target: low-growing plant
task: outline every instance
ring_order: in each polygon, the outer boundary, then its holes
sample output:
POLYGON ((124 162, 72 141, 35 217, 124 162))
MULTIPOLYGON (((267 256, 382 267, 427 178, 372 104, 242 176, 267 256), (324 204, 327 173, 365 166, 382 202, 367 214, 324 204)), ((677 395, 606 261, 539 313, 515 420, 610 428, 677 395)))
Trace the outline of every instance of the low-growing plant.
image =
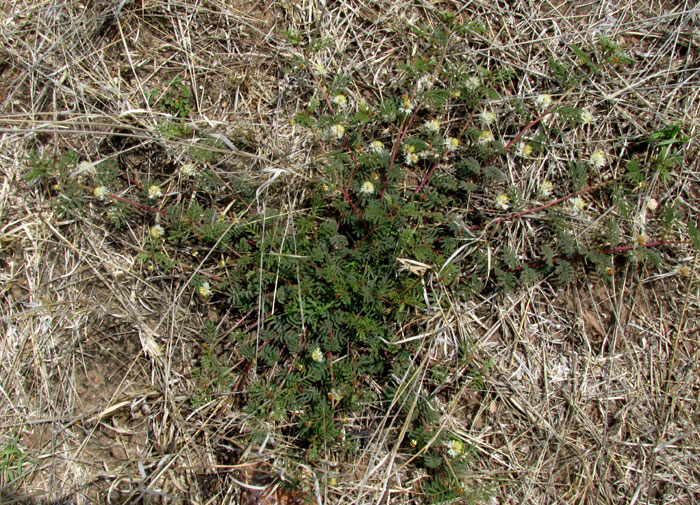
MULTIPOLYGON (((235 193, 222 194, 218 173, 204 165, 214 160, 205 152, 191 151, 195 159, 175 172, 154 173, 116 198, 121 174, 115 164, 100 162, 82 183, 69 175, 81 165, 76 154, 62 156, 55 169, 46 159, 32 158, 29 181, 46 181, 60 212, 69 215, 94 196, 116 228, 145 215, 142 251, 137 258, 152 270, 174 271, 194 263, 201 269, 190 283, 198 303, 225 307, 243 324, 225 337, 237 351, 226 360, 216 351, 222 340, 213 324, 203 327, 201 352, 193 376, 201 392, 192 401, 193 409, 240 382, 237 374, 248 374, 242 408, 251 416, 268 421, 312 461, 331 451, 361 456, 365 443, 352 432, 367 417, 397 416, 392 441, 413 464, 427 473, 420 490, 433 503, 463 496, 469 465, 469 442, 444 427, 449 405, 466 386, 479 389, 486 367, 474 365, 464 341, 451 353, 439 353, 424 320, 452 310, 446 296, 463 300, 519 290, 540 282, 563 283, 575 281, 582 268, 612 277, 616 262, 632 261, 658 265, 660 255, 652 250, 698 234, 693 224, 684 224, 682 208, 669 202, 659 217, 638 223, 639 189, 657 173, 666 180, 682 164, 686 140, 680 124, 664 128, 636 142, 641 148, 619 162, 623 172, 603 179, 600 174, 618 152, 615 142, 580 153, 581 146, 562 147, 566 133, 595 121, 591 103, 583 108, 571 94, 572 87, 595 77, 599 65, 626 63, 624 52, 605 38, 589 51, 574 46, 570 57, 551 61, 551 88, 534 97, 517 97, 516 75, 509 67, 467 70, 468 62, 442 54, 406 62, 397 69, 395 84, 374 103, 354 92, 358 87, 347 74, 332 75, 317 58, 329 43, 288 32, 289 45, 302 51, 290 59, 288 68, 312 82, 307 103, 292 120, 317 141, 316 149, 324 153, 295 215, 253 203, 261 197, 250 180, 236 181, 235 193), (523 183, 506 170, 508 162, 522 172, 554 150, 569 162, 534 187, 523 183), (171 198, 165 188, 175 182, 187 198, 171 198), (596 220, 607 206, 606 219, 596 220)), ((188 88, 175 78, 163 93, 150 95, 150 105, 183 120, 192 113, 188 88)), ((415 35, 448 48, 451 17, 439 31, 416 25, 415 35)), ((457 28, 478 33, 480 27, 470 25, 457 28)))

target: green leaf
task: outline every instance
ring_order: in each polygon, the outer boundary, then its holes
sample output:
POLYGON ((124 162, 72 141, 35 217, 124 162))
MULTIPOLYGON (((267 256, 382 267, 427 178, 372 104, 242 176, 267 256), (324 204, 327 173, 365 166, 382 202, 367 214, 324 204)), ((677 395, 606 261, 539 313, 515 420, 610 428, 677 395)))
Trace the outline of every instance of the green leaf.
POLYGON ((700 233, 694 222, 688 222, 688 231, 692 245, 698 250, 700 250, 700 233))

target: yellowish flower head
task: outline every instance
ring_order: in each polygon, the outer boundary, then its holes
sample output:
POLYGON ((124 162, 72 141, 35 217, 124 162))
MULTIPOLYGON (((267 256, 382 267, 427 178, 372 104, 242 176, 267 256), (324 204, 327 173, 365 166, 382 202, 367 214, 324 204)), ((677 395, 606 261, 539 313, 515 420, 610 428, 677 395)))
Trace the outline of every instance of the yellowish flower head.
POLYGON ((212 291, 208 282, 204 280, 197 289, 198 294, 202 297, 205 298, 211 296, 212 292, 212 291))
POLYGON ((489 130, 483 130, 479 136, 478 142, 483 145, 494 141, 494 137, 493 133, 489 130))
POLYGON ((408 95, 404 94, 403 96, 402 94, 402 102, 400 106, 399 107, 400 112, 404 114, 408 114, 413 110, 414 106, 414 104, 410 99, 408 95))
POLYGON ((518 156, 526 158, 530 156, 531 155, 533 150, 531 145, 525 142, 519 142, 516 146, 515 152, 518 156))
POLYGON ((342 109, 346 107, 348 103, 347 97, 345 95, 341 94, 337 94, 332 98, 332 102, 339 106, 338 107, 342 109))
POLYGON ((427 130, 435 133, 439 131, 440 125, 439 121, 435 119, 431 119, 431 120, 426 121, 425 125, 424 125, 427 130))
POLYGON ((151 185, 148 189, 148 196, 149 198, 154 200, 163 196, 161 189, 158 185, 151 185))
POLYGON ((374 140, 371 144, 370 148, 373 153, 377 153, 378 154, 383 152, 384 150, 384 146, 382 142, 378 140, 374 140))
POLYGON ((550 196, 553 192, 554 186, 552 182, 548 180, 544 180, 540 185, 539 190, 540 194, 545 198, 550 196))
POLYGON ((364 194, 370 194, 374 193, 375 189, 375 188, 374 184, 370 181, 365 181, 362 185, 360 189, 360 192, 364 194))
POLYGON ((93 193, 96 198, 101 201, 104 200, 108 192, 108 188, 105 186, 97 186, 99 187, 95 187, 93 193))
POLYGON ((151 237, 155 239, 157 239, 161 238, 164 234, 164 228, 159 225, 155 225, 151 227, 150 228, 149 232, 151 237))
POLYGON ((605 153, 601 151, 596 151, 591 154, 589 161, 590 165, 597 169, 601 168, 607 164, 607 157, 605 153))
POLYGON ((489 125, 495 121, 496 119, 496 115, 492 112, 488 110, 485 110, 481 112, 479 116, 481 120, 484 124, 489 125))
POLYGON ((585 200, 580 196, 569 199, 569 209, 572 214, 576 216, 583 211, 586 205, 585 200))
POLYGON ((419 157, 415 152, 411 152, 406 154, 405 159, 407 165, 412 165, 418 162, 419 161, 419 157))
POLYGON ((547 94, 542 94, 537 97, 536 98, 535 100, 537 104, 540 109, 546 109, 552 105, 553 101, 551 95, 547 94))
POLYGON ((342 138, 345 133, 345 129, 343 125, 339 123, 337 123, 331 126, 331 132, 333 136, 339 139, 342 138))
POLYGON ((448 454, 452 459, 462 454, 464 449, 464 443, 457 439, 455 439, 447 443, 448 454))
POLYGON ((453 137, 447 137, 445 140, 445 145, 448 151, 449 150, 453 150, 459 147, 460 143, 458 139, 453 137))
POLYGON ((196 170, 195 171, 195 166, 192 162, 187 162, 182 165, 181 170, 181 175, 185 177, 190 177, 194 175, 196 170))
POLYGON ((323 353, 321 351, 319 347, 317 347, 311 351, 311 359, 316 362, 320 363, 324 361, 323 353))
POLYGON ((503 210, 508 210, 508 209, 510 205, 510 201, 509 197, 505 194, 501 194, 496 197, 495 203, 495 207, 498 209, 503 210))

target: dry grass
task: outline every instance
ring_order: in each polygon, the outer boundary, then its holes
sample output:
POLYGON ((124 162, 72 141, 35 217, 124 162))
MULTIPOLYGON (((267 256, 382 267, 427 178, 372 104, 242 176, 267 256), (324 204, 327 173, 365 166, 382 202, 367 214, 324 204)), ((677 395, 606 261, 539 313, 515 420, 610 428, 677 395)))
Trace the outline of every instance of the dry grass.
MULTIPOLYGON (((699 10, 690 2, 472 2, 278 1, 272 2, 199 0, 83 1, 48 0, 43 2, 10 1, 0 8, 0 167, 1 320, 0 369, 0 448, 16 437, 24 458, 14 478, 4 468, 0 478, 6 503, 264 503, 291 503, 274 478, 297 451, 291 440, 250 438, 267 427, 241 410, 242 389, 214 396, 194 410, 188 400, 203 386, 192 377, 202 345, 199 333, 204 321, 214 321, 223 333, 243 324, 230 313, 193 300, 191 283, 206 250, 171 276, 153 276, 136 259, 157 216, 137 209, 124 231, 111 232, 98 201, 91 201, 78 218, 59 220, 48 199, 57 192, 26 182, 27 156, 32 149, 50 158, 72 148, 91 161, 110 155, 136 177, 121 182, 124 192, 192 158, 189 147, 218 138, 219 160, 214 169, 228 189, 244 176, 261 185, 275 168, 283 172, 255 204, 293 217, 309 180, 318 177, 314 137, 289 120, 311 97, 315 86, 288 72, 289 58, 302 52, 284 40, 282 29, 331 38, 330 47, 313 56, 331 72, 347 71, 354 85, 352 100, 377 100, 396 76, 395 65, 418 54, 441 55, 410 33, 411 22, 435 23, 437 8, 485 25, 485 35, 451 39, 446 56, 490 68, 505 65, 518 71, 518 96, 527 100, 548 89, 549 57, 563 57, 567 44, 589 44, 598 32, 606 34, 634 57, 634 65, 612 67, 572 94, 573 103, 595 110, 597 121, 550 151, 526 171, 514 164, 502 168, 511 184, 531 193, 543 179, 560 177, 570 154, 617 146, 613 161, 596 182, 620 175, 629 140, 679 121, 690 136, 698 134, 700 66, 699 10), (147 96, 178 75, 192 90, 191 135, 174 140, 158 128, 165 116, 149 107, 147 96)), ((426 329, 449 328, 433 348, 450 357, 456 342, 468 340, 483 374, 480 389, 453 385, 442 426, 473 444, 474 461, 468 484, 485 492, 494 503, 598 503, 661 504, 700 502, 699 311, 697 251, 684 247, 663 251, 659 269, 622 263, 609 283, 583 272, 569 286, 552 288, 547 282, 478 303, 453 299, 451 311, 426 323, 426 329)), ((310 496, 323 503, 415 503, 419 478, 392 440, 403 426, 386 411, 375 423, 356 419, 354 429, 371 431, 364 457, 352 462, 332 453, 318 463, 288 467, 285 472, 305 477, 310 496)), ((670 185, 656 179, 639 193, 639 213, 651 195, 663 203, 676 200, 698 219, 699 171, 696 140, 691 140, 685 164, 670 185)), ((508 239, 517 246, 537 231, 527 220, 509 224, 508 239)), ((573 230, 578 240, 588 240, 600 221, 575 221, 573 230)), ((590 201, 592 214, 610 213, 606 202, 590 201)), ((167 181, 169 191, 178 191, 176 174, 167 181)), ((506 111, 509 96, 491 106, 506 111)))

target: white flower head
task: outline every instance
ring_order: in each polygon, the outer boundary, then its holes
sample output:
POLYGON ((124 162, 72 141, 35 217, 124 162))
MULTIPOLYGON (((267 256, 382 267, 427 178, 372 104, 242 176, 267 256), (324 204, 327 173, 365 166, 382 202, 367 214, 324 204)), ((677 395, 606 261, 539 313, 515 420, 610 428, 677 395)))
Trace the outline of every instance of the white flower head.
POLYGON ((402 96, 402 102, 400 106, 399 107, 399 111, 404 114, 408 114, 412 112, 414 105, 413 101, 408 97, 409 96, 405 94, 403 95, 402 96))
POLYGON ((77 165, 77 169, 72 173, 68 176, 73 179, 79 176, 81 177, 85 175, 92 176, 96 175, 96 162, 82 161, 77 165))
POLYGON ((585 109, 581 112, 580 117, 580 119, 583 125, 584 124, 589 124, 593 122, 594 118, 593 114, 589 111, 589 110, 585 109))
POLYGON ((419 78, 416 85, 418 92, 420 92, 430 88, 432 85, 432 77, 428 74, 426 74, 419 78))
POLYGON ((365 181, 362 185, 359 191, 363 194, 370 194, 374 193, 375 189, 375 188, 374 184, 370 181, 365 181))
POLYGON ((408 166, 412 165, 418 162, 419 160, 419 156, 414 152, 410 152, 405 154, 405 161, 408 166))
POLYGON ((505 194, 501 194, 496 197, 495 203, 495 207, 498 209, 503 210, 508 210, 508 209, 510 205, 510 201, 509 197, 505 194))
POLYGON ((483 110, 480 114, 479 116, 481 120, 484 124, 489 125, 495 121, 496 119, 496 115, 491 111, 487 110, 483 110))
POLYGON ((537 97, 536 97, 535 101, 539 108, 542 109, 546 109, 552 105, 553 101, 552 96, 548 94, 542 94, 537 97))
POLYGON ((201 283, 197 289, 198 294, 202 297, 205 298, 211 296, 212 292, 212 291, 208 282, 206 281, 205 281, 201 283))
POLYGON ((98 186, 93 189, 93 194, 98 200, 103 201, 105 198, 108 192, 108 188, 105 186, 98 186))
POLYGON ((437 133, 439 130, 440 126, 440 122, 436 119, 433 119, 426 121, 424 125, 427 130, 431 132, 437 133))
POLYGON ((448 449, 447 453, 452 459, 462 454, 464 449, 464 443, 457 439, 455 439, 450 441, 446 444, 448 449))
POLYGON ((149 186, 148 191, 148 198, 154 200, 163 196, 162 190, 159 186, 154 184, 154 185, 149 186))
POLYGON ((542 196, 546 198, 552 195, 554 187, 553 183, 552 182, 548 180, 543 180, 545 181, 542 181, 539 187, 539 192, 542 196))
POLYGON ((453 137, 447 137, 445 140, 445 145, 448 151, 454 150, 455 149, 459 147, 460 143, 458 139, 453 137))
POLYGON ((327 76, 328 72, 326 66, 320 63, 316 63, 313 67, 313 70, 316 75, 323 77, 327 76))
POLYGON ((576 216, 583 211, 586 205, 585 200, 580 196, 569 199, 569 210, 572 215, 576 216))
POLYGON ((494 137, 493 133, 489 130, 485 130, 480 133, 478 140, 478 143, 484 145, 490 143, 494 141, 494 137))
POLYGON ((372 153, 378 154, 382 153, 384 150, 384 146, 382 141, 378 140, 374 140, 370 145, 370 149, 372 153))
POLYGON ((596 151, 591 154, 589 160, 589 164, 597 169, 601 168, 606 165, 607 161, 607 157, 605 153, 601 151, 596 151))
POLYGON ((181 175, 184 177, 190 177, 194 175, 196 171, 195 166, 192 162, 187 162, 182 165, 181 170, 181 175))
POLYGON ((159 239, 163 236, 165 232, 163 227, 159 225, 153 225, 155 226, 151 226, 149 232, 151 237, 155 239, 159 239))
POLYGON ((470 90, 474 90, 478 88, 481 84, 481 80, 476 76, 472 76, 466 79, 466 87, 470 90))
POLYGON ((546 126, 550 126, 559 115, 558 113, 549 113, 545 115, 542 118, 541 122, 546 126))
POLYGON ((342 138, 345 133, 345 129, 343 125, 339 123, 336 123, 331 126, 331 132, 333 136, 339 139, 342 138))
POLYGON ((320 363, 324 361, 323 353, 321 351, 319 347, 317 347, 311 351, 311 359, 316 362, 320 363))
POLYGON ((336 104, 341 109, 343 109, 347 107, 348 101, 346 96, 342 94, 337 94, 332 98, 332 102, 336 104))
POLYGON ((517 145, 516 144, 515 153, 519 156, 525 158, 529 157, 531 155, 533 150, 531 145, 525 142, 520 141, 517 145))
POLYGON ((646 206, 649 211, 653 212, 657 209, 659 204, 657 200, 654 198, 649 198, 647 201, 646 206))

